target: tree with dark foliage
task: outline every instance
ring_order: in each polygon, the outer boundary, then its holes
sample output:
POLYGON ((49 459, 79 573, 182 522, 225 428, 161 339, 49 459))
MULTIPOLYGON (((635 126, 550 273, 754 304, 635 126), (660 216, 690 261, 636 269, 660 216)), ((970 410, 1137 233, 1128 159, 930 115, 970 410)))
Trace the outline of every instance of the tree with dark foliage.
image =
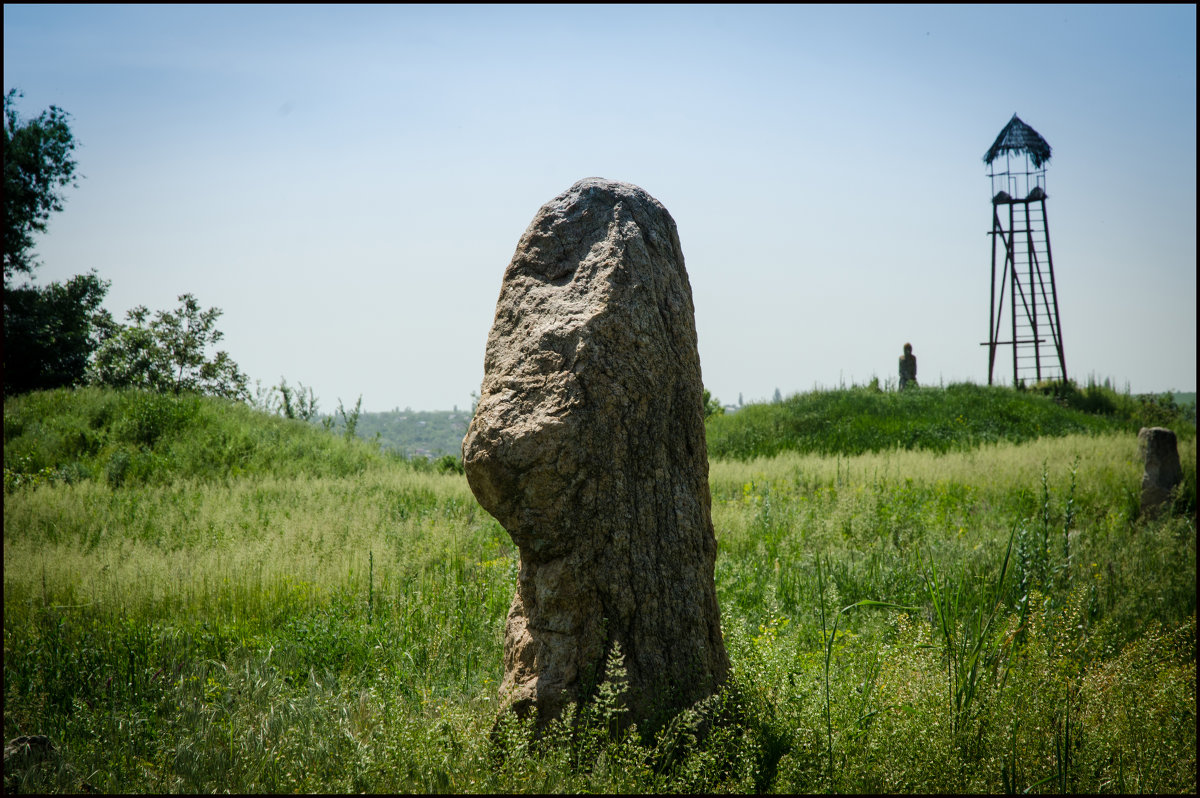
POLYGON ((4 290, 4 344, 3 348, 4 390, 6 396, 37 390, 74 385, 82 381, 91 355, 98 345, 94 334, 97 317, 108 317, 100 306, 110 284, 93 273, 78 275, 63 283, 54 282, 43 288, 28 285, 4 290))
POLYGON ((33 259, 33 232, 45 232, 50 215, 63 209, 63 197, 59 189, 73 184, 77 162, 70 156, 77 145, 68 123, 69 114, 53 105, 37 117, 22 121, 15 108, 16 98, 23 96, 16 88, 5 93, 3 152, 5 218, 3 237, 4 282, 6 287, 16 273, 32 274, 37 264, 33 259))
POLYGON ((108 315, 99 307, 110 285, 93 272, 40 288, 31 284, 12 285, 18 274, 31 276, 38 265, 33 256, 34 232, 44 232, 51 213, 62 210, 64 198, 59 190, 73 184, 76 163, 71 156, 76 144, 64 111, 54 105, 34 119, 21 120, 14 105, 21 93, 14 88, 5 94, 3 148, 5 225, 3 230, 4 304, 3 382, 5 395, 78 384, 98 343, 94 334, 96 321, 108 315))
POLYGON ((101 305, 110 285, 93 272, 42 288, 29 283, 15 287, 11 282, 19 275, 31 276, 38 265, 33 256, 34 232, 44 232, 51 213, 63 210, 62 187, 73 185, 76 163, 71 156, 76 144, 67 121, 69 115, 54 105, 34 119, 21 120, 14 106, 21 93, 14 88, 5 94, 3 151, 5 184, 3 381, 5 395, 81 384, 85 381, 115 387, 134 387, 163 392, 197 392, 247 400, 246 377, 226 352, 219 351, 209 360, 206 350, 224 336, 214 325, 222 312, 219 308, 203 310, 192 294, 179 295, 180 307, 176 312, 159 311, 152 317, 142 305, 128 312, 129 325, 118 324, 101 305))

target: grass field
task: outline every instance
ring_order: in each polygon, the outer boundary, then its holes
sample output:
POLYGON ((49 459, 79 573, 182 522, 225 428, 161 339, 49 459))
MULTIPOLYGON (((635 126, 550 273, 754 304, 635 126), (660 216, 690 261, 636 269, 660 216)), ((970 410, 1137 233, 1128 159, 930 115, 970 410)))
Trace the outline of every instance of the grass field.
POLYGON ((371 446, 217 401, 96 392, 54 392, 10 400, 5 407, 4 590, 4 738, 45 733, 58 748, 46 761, 4 774, 9 791, 630 792, 1193 792, 1196 784, 1196 457, 1194 427, 1178 429, 1185 480, 1174 506, 1158 520, 1139 517, 1137 439, 1128 429, 1112 428, 958 447, 859 449, 857 454, 783 452, 711 462, 713 514, 719 545, 716 581, 733 673, 727 690, 650 739, 605 731, 619 704, 619 679, 577 712, 580 724, 535 741, 520 723, 495 723, 504 618, 515 587, 516 553, 505 531, 476 504, 463 477, 383 455, 371 446))

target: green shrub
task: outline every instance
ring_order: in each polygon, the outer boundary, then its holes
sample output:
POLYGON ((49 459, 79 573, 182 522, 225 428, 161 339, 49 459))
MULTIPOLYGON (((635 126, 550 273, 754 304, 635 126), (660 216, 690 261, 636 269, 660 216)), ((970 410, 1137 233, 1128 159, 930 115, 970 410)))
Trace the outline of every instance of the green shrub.
POLYGON ((460 458, 454 455, 444 455, 435 460, 435 466, 438 473, 451 473, 464 474, 464 467, 460 458))

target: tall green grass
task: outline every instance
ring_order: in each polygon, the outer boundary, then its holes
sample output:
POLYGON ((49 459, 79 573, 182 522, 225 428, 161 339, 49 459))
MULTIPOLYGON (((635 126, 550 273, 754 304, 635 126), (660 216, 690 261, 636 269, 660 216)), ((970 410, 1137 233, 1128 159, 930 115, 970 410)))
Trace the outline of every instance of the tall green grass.
MULTIPOLYGON (((552 792, 1192 792, 1195 784, 1195 438, 1183 439, 1184 489, 1162 519, 1141 519, 1136 503, 1141 466, 1129 431, 1062 436, 944 453, 893 449, 851 456, 804 454, 712 462, 710 483, 719 548, 715 575, 732 675, 727 689, 650 737, 611 732, 623 695, 619 660, 608 663, 606 689, 540 739, 514 718, 495 725, 505 619, 516 578, 516 553, 504 529, 476 505, 462 476, 419 470, 326 433, 329 459, 359 464, 345 471, 243 470, 238 476, 152 470, 148 479, 26 479, 4 494, 4 722, 6 739, 32 733, 49 734, 58 754, 6 777, 6 788, 38 791, 552 792)), ((276 421, 250 418, 245 433, 268 443, 276 421)), ((43 415, 41 441, 68 424, 43 415)), ((209 411, 241 425, 240 409, 209 411)))
POLYGON ((4 471, 6 488, 35 481, 76 482, 96 479, 117 488, 124 485, 165 484, 178 480, 223 481, 248 476, 350 476, 395 460, 365 441, 346 442, 302 421, 270 416, 235 401, 195 395, 172 396, 137 390, 116 391, 103 388, 81 388, 29 393, 4 402, 4 471))

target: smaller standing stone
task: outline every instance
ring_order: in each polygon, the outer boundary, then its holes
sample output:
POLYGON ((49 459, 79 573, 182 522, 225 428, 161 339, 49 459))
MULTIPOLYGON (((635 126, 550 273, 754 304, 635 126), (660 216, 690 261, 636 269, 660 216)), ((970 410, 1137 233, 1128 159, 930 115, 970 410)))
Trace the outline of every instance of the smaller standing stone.
POLYGON ((7 775, 11 768, 23 768, 39 762, 46 758, 56 750, 49 738, 43 735, 28 735, 15 738, 6 744, 4 750, 4 768, 7 775))
POLYGON ((1145 464, 1141 493, 1141 510, 1144 515, 1155 516, 1170 499, 1172 490, 1181 482, 1182 475, 1175 433, 1169 429, 1159 427, 1141 428, 1138 434, 1139 453, 1145 464))
POLYGON ((4 748, 3 770, 4 774, 4 792, 12 794, 18 793, 28 770, 56 753, 56 748, 46 735, 27 735, 17 737, 7 742, 4 748))
POLYGON ((903 354, 899 360, 899 387, 902 391, 910 385, 917 387, 917 365, 915 356, 912 353, 912 347, 911 343, 905 343, 903 349, 903 354))

